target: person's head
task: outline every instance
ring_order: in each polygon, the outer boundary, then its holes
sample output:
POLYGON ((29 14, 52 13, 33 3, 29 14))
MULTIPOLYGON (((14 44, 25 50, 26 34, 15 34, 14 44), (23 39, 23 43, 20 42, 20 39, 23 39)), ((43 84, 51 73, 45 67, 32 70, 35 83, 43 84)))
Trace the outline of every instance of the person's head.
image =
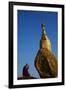
POLYGON ((29 69, 29 65, 27 64, 25 65, 26 69, 29 69))

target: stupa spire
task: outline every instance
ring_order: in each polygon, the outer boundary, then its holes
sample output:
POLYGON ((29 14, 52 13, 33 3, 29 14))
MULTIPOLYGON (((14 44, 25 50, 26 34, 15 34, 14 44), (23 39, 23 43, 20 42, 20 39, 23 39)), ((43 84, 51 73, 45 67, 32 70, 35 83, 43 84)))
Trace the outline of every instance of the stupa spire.
POLYGON ((46 48, 51 51, 51 43, 48 37, 47 36, 46 32, 45 31, 45 25, 42 21, 41 27, 42 31, 42 34, 40 42, 40 48, 46 48))
POLYGON ((42 29, 42 35, 45 34, 46 34, 45 29, 45 25, 43 21, 41 25, 42 29))
POLYGON ((43 21, 41 25, 42 31, 42 39, 46 39, 46 37, 45 26, 44 22, 43 21))

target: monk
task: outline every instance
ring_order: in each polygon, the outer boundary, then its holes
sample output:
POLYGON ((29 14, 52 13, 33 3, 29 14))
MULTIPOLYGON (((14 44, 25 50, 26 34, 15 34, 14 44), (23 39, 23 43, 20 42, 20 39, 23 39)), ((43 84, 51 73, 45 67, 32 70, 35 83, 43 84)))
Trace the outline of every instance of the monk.
POLYGON ((27 63, 23 68, 23 78, 25 79, 29 79, 30 77, 29 70, 28 72, 29 66, 27 63))

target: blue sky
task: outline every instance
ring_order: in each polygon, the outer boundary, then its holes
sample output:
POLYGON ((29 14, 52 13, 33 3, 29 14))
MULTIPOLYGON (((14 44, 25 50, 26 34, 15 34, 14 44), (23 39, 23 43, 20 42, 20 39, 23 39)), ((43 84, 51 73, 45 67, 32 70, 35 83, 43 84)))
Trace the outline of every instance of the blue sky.
POLYGON ((17 41, 18 39, 17 43, 18 42, 17 46, 18 44, 18 52, 17 50, 18 54, 17 57, 18 57, 17 72, 18 77, 21 76, 22 76, 22 71, 23 67, 26 63, 29 64, 29 71, 31 75, 35 77, 39 77, 39 76, 35 68, 34 63, 35 57, 38 51, 40 46, 41 32, 41 25, 43 21, 45 25, 45 30, 49 39, 50 39, 52 46, 52 50, 56 57, 58 56, 57 53, 57 48, 58 44, 57 46, 58 42, 57 44, 58 34, 58 28, 57 24, 58 26, 57 22, 58 18, 57 12, 39 11, 30 11, 22 10, 18 10, 17 18, 18 20, 18 24, 17 22, 18 26, 17 24, 18 31, 17 38, 18 36, 17 41))

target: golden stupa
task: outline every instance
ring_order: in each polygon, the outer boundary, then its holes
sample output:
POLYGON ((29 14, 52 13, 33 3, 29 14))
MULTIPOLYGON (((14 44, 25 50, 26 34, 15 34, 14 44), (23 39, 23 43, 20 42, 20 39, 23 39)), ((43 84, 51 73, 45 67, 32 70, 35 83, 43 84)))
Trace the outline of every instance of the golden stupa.
POLYGON ((39 49, 37 54, 35 58, 35 65, 36 69, 38 72, 40 76, 40 78, 50 78, 57 77, 58 68, 57 61, 57 60, 51 49, 51 43, 48 37, 47 36, 46 32, 45 31, 45 25, 44 24, 40 25, 42 26, 42 36, 40 42, 40 49, 39 49))

